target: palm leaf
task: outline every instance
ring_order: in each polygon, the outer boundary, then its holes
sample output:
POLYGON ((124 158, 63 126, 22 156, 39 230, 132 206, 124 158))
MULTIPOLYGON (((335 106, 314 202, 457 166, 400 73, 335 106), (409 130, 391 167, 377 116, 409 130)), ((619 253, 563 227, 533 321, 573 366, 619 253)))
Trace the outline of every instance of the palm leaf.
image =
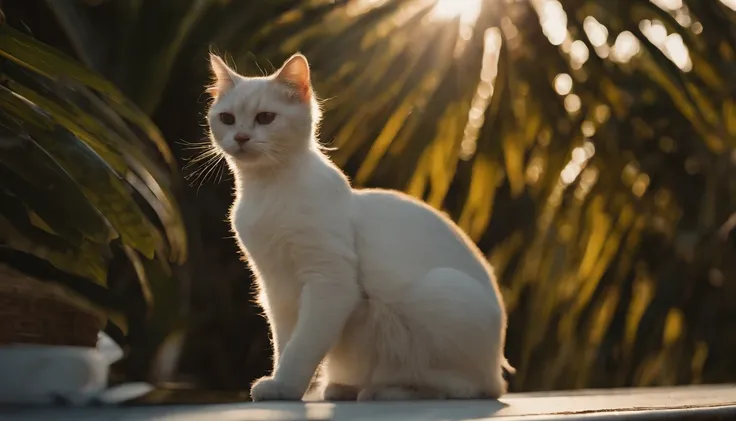
MULTIPOLYGON (((171 187, 171 172, 161 162, 171 165, 170 152, 154 125, 142 114, 109 82, 50 48, 2 24, 0 31, 0 126, 3 135, 0 145, 4 151, 0 160, 0 188, 3 199, 0 239, 2 246, 43 259, 70 276, 59 276, 73 290, 90 292, 88 299, 113 310, 109 313, 120 327, 120 307, 99 301, 105 299, 84 286, 85 279, 106 287, 109 277, 108 268, 113 258, 124 250, 134 264, 142 257, 167 270, 167 259, 179 263, 186 258, 186 235, 171 187), (157 149, 163 153, 154 157, 157 149)), ((142 271, 137 278, 145 298, 150 301, 145 292, 150 290, 149 279, 142 271)), ((13 255, 18 262, 26 259, 13 255)))

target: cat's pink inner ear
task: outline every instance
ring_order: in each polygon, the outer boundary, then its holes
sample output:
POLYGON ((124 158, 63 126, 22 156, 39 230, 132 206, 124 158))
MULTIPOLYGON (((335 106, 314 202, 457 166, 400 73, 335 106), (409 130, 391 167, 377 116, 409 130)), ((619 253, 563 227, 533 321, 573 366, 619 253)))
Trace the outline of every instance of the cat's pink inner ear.
POLYGON ((210 65, 213 77, 213 83, 207 88, 207 92, 215 98, 227 92, 234 87, 238 78, 238 74, 226 64, 222 58, 214 54, 210 54, 210 65))
POLYGON ((305 56, 297 53, 290 57, 278 71, 275 76, 276 80, 286 84, 296 92, 300 99, 306 102, 310 100, 312 94, 311 89, 309 64, 305 56))

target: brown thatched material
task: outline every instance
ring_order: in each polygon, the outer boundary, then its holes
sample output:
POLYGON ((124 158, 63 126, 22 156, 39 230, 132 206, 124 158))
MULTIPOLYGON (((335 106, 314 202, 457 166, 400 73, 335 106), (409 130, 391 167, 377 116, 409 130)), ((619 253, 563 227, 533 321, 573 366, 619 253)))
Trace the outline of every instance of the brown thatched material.
POLYGON ((0 346, 15 343, 28 343, 48 345, 95 347, 99 330, 103 328, 106 320, 102 313, 58 285, 32 278, 5 265, 0 264, 0 346))

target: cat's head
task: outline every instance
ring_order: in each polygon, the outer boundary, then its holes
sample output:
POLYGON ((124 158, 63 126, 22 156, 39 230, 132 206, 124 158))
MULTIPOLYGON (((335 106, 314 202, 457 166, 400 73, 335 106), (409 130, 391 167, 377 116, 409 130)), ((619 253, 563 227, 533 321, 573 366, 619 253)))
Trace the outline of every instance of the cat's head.
POLYGON ((217 55, 210 55, 210 63, 214 81, 207 91, 214 98, 207 115, 212 140, 215 146, 240 165, 262 166, 283 163, 316 144, 315 131, 320 117, 316 99, 311 86, 309 63, 302 54, 295 54, 284 63, 282 67, 269 76, 261 77, 247 77, 239 74, 232 69, 217 55))

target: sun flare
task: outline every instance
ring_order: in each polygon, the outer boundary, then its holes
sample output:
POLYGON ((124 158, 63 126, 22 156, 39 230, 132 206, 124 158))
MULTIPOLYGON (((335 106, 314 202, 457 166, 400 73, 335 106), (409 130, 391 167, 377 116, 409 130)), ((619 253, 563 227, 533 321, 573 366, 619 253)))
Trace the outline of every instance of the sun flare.
POLYGON ((471 24, 475 22, 479 15, 481 7, 482 0, 436 0, 432 13, 432 17, 439 20, 459 18, 462 24, 471 24))

